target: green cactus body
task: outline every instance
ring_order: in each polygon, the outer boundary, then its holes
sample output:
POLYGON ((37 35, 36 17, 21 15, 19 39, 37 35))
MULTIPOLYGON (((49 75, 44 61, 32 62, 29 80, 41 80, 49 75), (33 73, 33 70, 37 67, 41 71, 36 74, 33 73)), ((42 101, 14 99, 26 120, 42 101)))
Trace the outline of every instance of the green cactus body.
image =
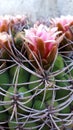
MULTIPOLYGON (((58 78, 58 80, 61 80, 55 84, 57 84, 57 85, 61 87, 65 87, 69 86, 69 82, 68 84, 67 79, 69 76, 67 74, 63 77, 58 78)), ((68 95, 70 91, 68 90, 60 89, 62 90, 59 90, 56 92, 56 96, 57 98, 61 98, 67 95, 67 93, 68 95)))
MULTIPOLYGON (((18 83, 23 83, 28 81, 29 77, 30 74, 22 68, 20 66, 19 71, 19 75, 17 72, 18 78, 18 83)), ((15 72, 18 67, 19 66, 15 66, 10 69, 10 73, 11 79, 13 79, 15 72)))
POLYGON ((59 112, 61 112, 61 113, 65 114, 66 113, 70 113, 70 106, 67 107, 59 112))
MULTIPOLYGON (((43 92, 38 95, 38 99, 42 100, 44 93, 45 95, 45 101, 48 100, 50 100, 52 97, 53 91, 51 90, 46 90, 46 91, 45 93, 45 89, 43 92)), ((49 89, 49 88, 48 87, 48 89, 49 89)))
POLYGON ((1 114, 0 112, 0 122, 4 122, 4 121, 8 120, 8 116, 9 116, 7 112, 1 112, 1 111, 4 111, 6 109, 2 106, 0 106, 0 110, 1 114))
MULTIPOLYGON (((69 83, 66 81, 69 79, 69 75, 67 74, 63 71, 63 72, 55 76, 55 78, 57 81, 56 80, 56 85, 58 85, 58 87, 65 87, 69 86, 69 83)), ((60 55, 58 55, 54 65, 53 71, 55 71, 53 72, 63 70, 64 66, 64 62, 62 56, 60 55)), ((57 91, 56 92, 56 96, 57 100, 59 98, 61 98, 67 95, 70 91, 62 89, 61 89, 57 91)))
MULTIPOLYGON (((11 101, 14 94, 14 89, 15 88, 11 87, 7 90, 6 96, 4 97, 4 101, 11 101)), ((11 102, 8 106, 8 104, 6 104, 4 106, 7 110, 12 104, 11 102)), ((11 113, 12 111, 12 109, 9 109, 11 110, 7 111, 11 113)))
POLYGON ((34 101, 33 108, 37 110, 41 110, 45 109, 45 103, 41 104, 42 102, 43 101, 37 99, 34 101))
POLYGON ((15 45, 20 51, 20 47, 21 48, 23 43, 22 39, 18 38, 17 40, 16 38, 15 45))
POLYGON ((5 50, 4 50, 2 54, 2 58, 4 59, 8 59, 9 57, 9 56, 5 50))
POLYGON ((72 77, 73 77, 73 68, 70 72, 72 77))
MULTIPOLYGON (((64 63, 63 59, 61 55, 58 55, 54 64, 53 71, 56 72, 54 71, 59 71, 63 69, 64 67, 64 63)), ((63 78, 64 72, 61 73, 55 76, 55 79, 59 79, 63 78)))
MULTIPOLYGON (((38 86, 40 84, 36 82, 32 84, 29 84, 29 89, 31 90, 38 86)), ((40 79, 36 76, 32 75, 30 77, 30 82, 39 80, 40 79)), ((43 88, 43 85, 41 85, 40 88, 43 88)))
POLYGON ((17 128, 18 122, 17 124, 15 120, 13 120, 9 122, 8 125, 10 130, 15 130, 17 128))
MULTIPOLYGON (((13 100, 13 103, 10 104, 10 105, 4 105, 5 108, 7 109, 8 108, 11 106, 11 104, 12 104, 13 107, 15 103, 17 104, 17 101, 20 101, 21 102, 21 104, 24 104, 25 106, 30 107, 32 106, 32 100, 29 100, 29 98, 31 97, 30 91, 29 93, 26 93, 28 91, 25 87, 22 87, 17 90, 16 93, 14 92, 14 87, 10 87, 7 92, 6 96, 4 97, 4 101, 10 101, 13 100), (26 101, 27 103, 25 103, 26 101), (14 94, 15 93, 15 94, 14 94), (28 100, 29 100, 29 101, 28 100), (28 102, 27 101, 28 101, 28 102)), ((19 105, 17 105, 17 109, 18 109, 18 111, 21 111, 25 113, 26 112, 19 109, 19 105)), ((13 108, 9 110, 9 113, 11 113, 13 109, 13 108)))
POLYGON ((27 128, 31 128, 31 130, 34 130, 32 129, 37 130, 37 128, 34 128, 38 125, 36 123, 26 123, 24 127, 24 128, 29 129, 27 128))
POLYGON ((45 107, 47 108, 52 107, 50 108, 55 109, 55 107, 59 105, 59 103, 57 101, 53 102, 51 101, 53 100, 49 100, 45 101, 45 107))
POLYGON ((9 82, 9 77, 7 72, 3 72, 5 73, 0 74, 0 87, 2 85, 2 88, 6 90, 8 89, 8 86, 7 85, 3 85, 4 84, 8 84, 9 82))
POLYGON ((54 64, 53 71, 56 71, 64 68, 64 63, 63 59, 61 55, 58 55, 54 64))
POLYGON ((46 125, 41 129, 44 130, 50 130, 50 128, 46 125))
MULTIPOLYGON (((70 91, 64 90, 60 90, 62 91, 58 90, 56 94, 56 99, 62 99, 60 98, 64 97, 68 95, 70 91)), ((61 100, 58 102, 63 102, 65 100, 61 100)))
MULTIPOLYGON (((43 96, 45 92, 45 100, 47 100, 47 99, 51 99, 52 96, 52 90, 49 90, 49 84, 47 88, 45 88, 45 85, 43 84, 41 86, 39 86, 40 83, 38 83, 36 82, 32 84, 29 84, 29 88, 31 90, 34 89, 35 87, 37 87, 37 89, 33 90, 32 92, 35 93, 36 90, 37 90, 37 92, 38 92, 43 89, 43 91, 41 93, 38 94, 38 99, 41 100, 43 99, 43 96), (38 86, 39 86, 39 87, 38 86), (45 90, 46 89, 46 90, 45 90)), ((39 80, 39 78, 37 76, 32 75, 30 76, 30 82, 39 80)))
POLYGON ((34 130, 32 129, 36 130, 38 129, 34 127, 38 125, 34 122, 30 123, 26 122, 26 120, 22 120, 21 122, 23 123, 17 123, 15 122, 17 121, 13 120, 8 123, 10 130, 15 130, 16 128, 23 129, 21 130, 25 129, 29 129, 34 130), (24 127, 23 125, 24 123, 24 127), (23 127, 22 128, 22 126, 23 126, 23 127))
POLYGON ((28 92, 28 89, 26 89, 25 87, 21 87, 21 88, 19 88, 18 92, 20 97, 22 98, 20 100, 25 103, 28 100, 30 101, 24 105, 28 107, 32 107, 32 100, 29 100, 29 99, 31 99, 31 97, 32 96, 30 92, 29 93, 25 93, 28 92), (25 97, 28 97, 28 98, 25 98, 25 97), (25 98, 25 99, 24 99, 25 98))

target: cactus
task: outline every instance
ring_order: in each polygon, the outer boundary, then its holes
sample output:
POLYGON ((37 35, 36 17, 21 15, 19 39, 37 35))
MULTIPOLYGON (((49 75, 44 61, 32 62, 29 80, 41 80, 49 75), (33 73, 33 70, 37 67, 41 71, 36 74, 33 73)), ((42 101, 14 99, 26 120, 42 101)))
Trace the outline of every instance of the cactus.
POLYGON ((3 16, 5 17, 1 17, 2 25, 0 25, 0 122, 1 128, 3 128, 6 130, 58 130, 69 129, 67 128, 73 129, 72 117, 73 113, 73 63, 72 58, 73 36, 72 27, 73 21, 73 17, 67 16, 69 17, 64 17, 53 19, 50 22, 49 28, 46 24, 38 23, 40 24, 31 24, 26 17, 22 16, 3 16))

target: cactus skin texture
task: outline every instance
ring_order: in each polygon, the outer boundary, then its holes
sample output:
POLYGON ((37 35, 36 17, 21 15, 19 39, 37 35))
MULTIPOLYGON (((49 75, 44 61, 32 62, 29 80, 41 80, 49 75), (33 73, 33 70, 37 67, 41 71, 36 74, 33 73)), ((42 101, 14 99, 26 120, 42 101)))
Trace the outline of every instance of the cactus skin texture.
POLYGON ((73 72, 73 53, 72 55, 73 47, 73 33, 72 29, 73 23, 73 18, 72 16, 64 17, 53 19, 50 20, 50 23, 48 27, 47 24, 38 21, 33 25, 28 18, 19 15, 17 16, 5 16, 0 17, 0 20, 2 24, 0 26, 0 124, 0 128, 3 128, 5 130, 68 130, 68 129, 72 130, 73 128, 73 72))

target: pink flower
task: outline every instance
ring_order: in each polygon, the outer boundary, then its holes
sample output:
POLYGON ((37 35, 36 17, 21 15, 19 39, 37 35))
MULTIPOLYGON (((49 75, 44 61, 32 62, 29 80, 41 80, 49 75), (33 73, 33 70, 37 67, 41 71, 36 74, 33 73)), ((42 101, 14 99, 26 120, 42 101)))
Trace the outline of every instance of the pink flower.
POLYGON ((0 33, 0 49, 4 46, 8 47, 6 46, 8 46, 8 41, 11 41, 11 36, 6 33, 7 32, 4 32, 0 33))
POLYGON ((6 31, 7 33, 8 29, 8 20, 1 16, 0 17, 0 32, 6 31))
POLYGON ((67 15, 69 16, 62 16, 59 18, 51 19, 50 22, 52 25, 60 27, 58 26, 61 26, 60 30, 61 28, 62 30, 62 31, 66 32, 69 28, 72 24, 73 26, 73 16, 67 15))
POLYGON ((0 16, 0 32, 8 32, 10 25, 12 28, 13 25, 19 23, 19 22, 24 25, 26 22, 26 16, 21 15, 23 16, 19 15, 14 16, 6 15, 4 16, 0 16))
POLYGON ((58 27, 58 31, 62 31, 62 34, 64 34, 65 36, 59 45, 60 51, 63 52, 64 55, 68 55, 70 53, 70 51, 72 51, 73 48, 73 44, 70 43, 69 45, 69 43, 68 40, 70 40, 73 41, 73 16, 68 15, 68 16, 61 16, 60 18, 51 19, 51 20, 50 22, 52 27, 58 27), (66 52, 65 54, 64 52, 66 52), (69 52, 68 54, 67 52, 69 52), (63 51, 64 51, 64 52, 63 51), (66 51, 67 51, 67 52, 66 51))
POLYGON ((61 31, 63 32, 61 33, 65 33, 65 35, 68 39, 73 40, 72 34, 70 28, 72 25, 73 27, 73 16, 67 15, 69 16, 62 16, 59 18, 51 19, 50 22, 53 27, 58 27, 58 30, 61 31))
MULTIPOLYGON (((35 56, 37 56, 39 60, 39 53, 40 55, 42 60, 44 60, 48 61, 49 59, 50 54, 53 56, 51 57, 55 57, 54 52, 56 53, 57 52, 57 48, 58 46, 56 42, 57 37, 60 32, 57 31, 57 27, 51 28, 49 26, 49 28, 46 26, 42 24, 38 25, 40 26, 34 25, 34 27, 27 30, 25 30, 25 38, 27 43, 30 43, 28 44, 33 53, 37 55, 35 56)), ((29 57, 32 57, 30 55, 32 54, 29 53, 29 57)))
POLYGON ((12 20, 14 24, 16 24, 20 22, 20 23, 24 23, 25 25, 26 21, 26 16, 22 15, 15 15, 17 16, 12 16, 11 20, 12 20))

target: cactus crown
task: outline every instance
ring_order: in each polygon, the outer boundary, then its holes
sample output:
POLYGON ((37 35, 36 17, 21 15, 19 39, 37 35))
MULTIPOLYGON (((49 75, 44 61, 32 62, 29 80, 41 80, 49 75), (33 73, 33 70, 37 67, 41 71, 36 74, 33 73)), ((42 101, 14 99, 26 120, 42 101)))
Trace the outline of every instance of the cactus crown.
POLYGON ((72 56, 73 38, 72 26, 73 22, 73 17, 67 16, 69 17, 64 17, 53 19, 51 21, 49 27, 43 23, 37 24, 32 25, 25 16, 18 16, 14 17, 10 16, 6 16, 4 17, 0 17, 1 21, 0 30, 0 114, 2 115, 0 119, 1 128, 3 128, 13 130, 49 130, 56 130, 65 129, 70 126, 71 128, 72 122, 73 100, 73 79, 72 81, 73 75, 73 64, 72 60, 73 60, 72 56))

